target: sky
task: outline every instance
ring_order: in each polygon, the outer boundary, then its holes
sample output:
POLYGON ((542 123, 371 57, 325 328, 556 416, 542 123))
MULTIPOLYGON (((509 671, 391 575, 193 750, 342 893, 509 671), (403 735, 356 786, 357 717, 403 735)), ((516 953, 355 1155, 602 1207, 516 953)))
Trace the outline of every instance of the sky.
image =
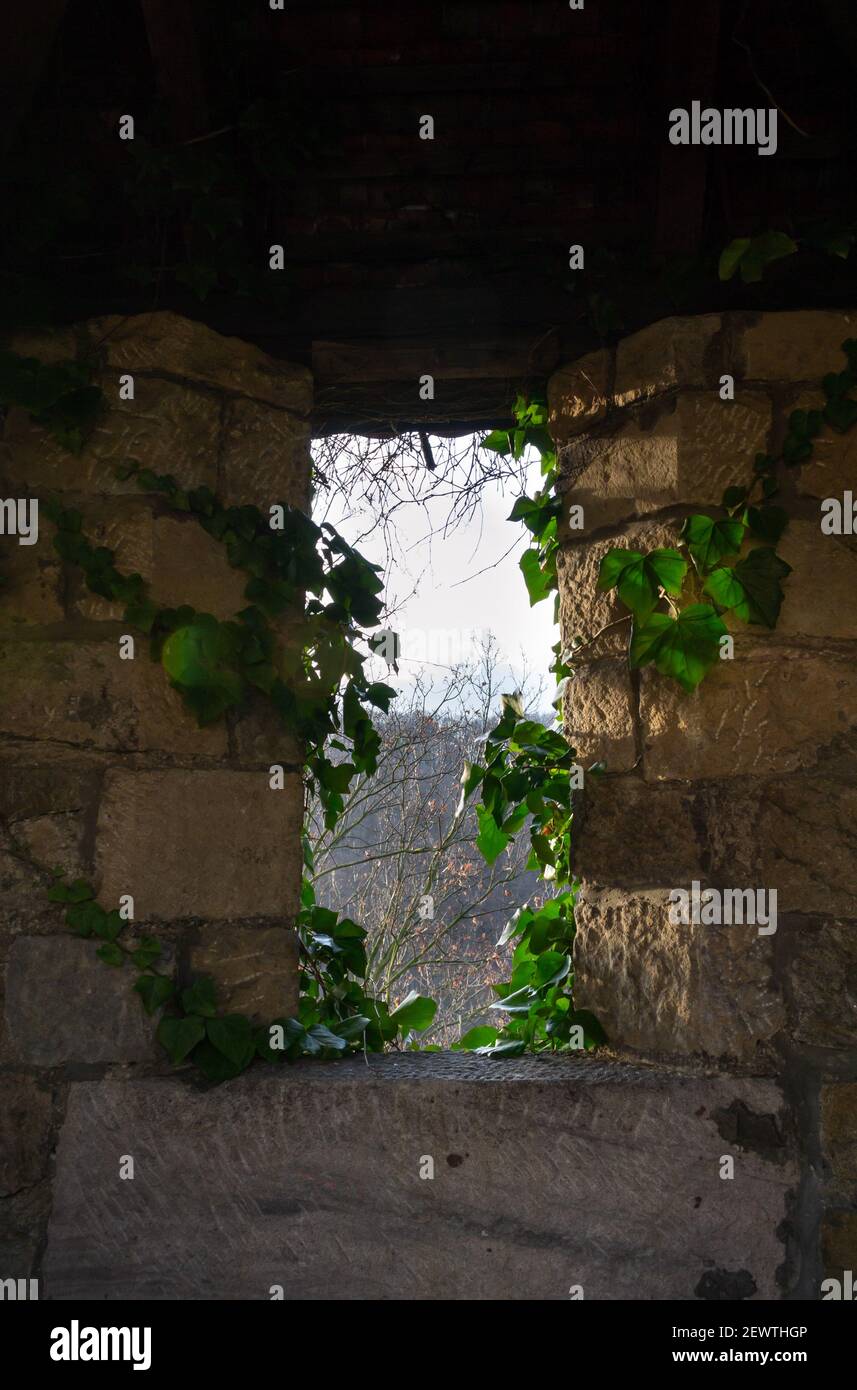
MULTIPOLYGON (((488 483, 483 490, 481 511, 447 535, 442 534, 449 503, 442 499, 428 503, 428 512, 417 506, 402 508, 397 515, 398 547, 391 558, 380 530, 366 534, 366 516, 349 517, 332 510, 326 518, 369 559, 383 566, 389 565, 386 592, 396 614, 388 625, 399 634, 402 655, 399 663, 402 681, 418 673, 441 678, 451 664, 468 658, 478 634, 493 633, 507 665, 516 674, 524 665, 538 676, 546 673, 552 659, 551 647, 556 640, 552 597, 531 608, 518 562, 529 535, 520 523, 506 520, 518 495, 517 486, 488 483)), ((526 491, 531 495, 541 484, 538 455, 530 464, 526 491)))

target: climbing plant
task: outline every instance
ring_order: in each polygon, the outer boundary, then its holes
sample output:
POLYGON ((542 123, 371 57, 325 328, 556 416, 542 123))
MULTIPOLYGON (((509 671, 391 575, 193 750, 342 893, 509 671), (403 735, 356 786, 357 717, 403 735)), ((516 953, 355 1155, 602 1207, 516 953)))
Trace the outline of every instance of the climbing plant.
POLYGON ((857 238, 857 222, 844 223, 827 223, 809 229, 797 239, 780 230, 767 230, 750 237, 734 237, 721 253, 718 265, 718 276, 721 281, 729 281, 738 274, 745 285, 761 281, 767 266, 796 254, 801 249, 820 252, 846 261, 857 238))
MULTIPOLYGON (((783 471, 808 461, 824 425, 841 434, 857 423, 857 338, 844 341, 845 370, 823 377, 824 407, 791 412, 779 456, 757 453, 747 479, 725 489, 718 507, 686 518, 673 546, 644 552, 616 547, 601 560, 597 587, 616 593, 627 614, 609 625, 629 624, 628 661, 632 670, 651 665, 691 693, 719 660, 728 632, 724 617, 775 628, 784 597, 782 584, 792 569, 775 551, 789 518, 777 501, 783 471)), ((462 804, 480 788, 478 847, 490 863, 527 821, 533 850, 529 865, 560 890, 543 908, 517 911, 502 935, 501 944, 515 942, 510 979, 495 986, 496 1005, 511 1016, 503 1030, 475 1028, 457 1046, 492 1055, 568 1047, 573 1025, 580 1025, 575 1045, 593 1046, 605 1037, 596 1020, 574 1009, 572 956, 575 892, 570 853, 575 757, 559 730, 524 718, 513 700, 507 700, 502 718, 486 740, 484 762, 463 769, 462 804)), ((482 447, 519 458, 528 446, 540 453, 543 487, 532 497, 518 499, 509 518, 524 523, 533 538, 520 563, 532 605, 554 594, 556 619, 558 528, 562 512, 555 447, 547 429, 546 402, 517 397, 512 428, 491 432, 482 447)), ((580 654, 601 635, 601 631, 573 637, 567 649, 557 642, 551 669, 559 681, 553 703, 558 710, 580 654)))
MULTIPOLYGON (((574 794, 582 774, 574 751, 559 729, 525 717, 515 697, 506 697, 500 720, 485 740, 483 760, 465 764, 459 812, 478 789, 482 797, 476 809, 479 832, 476 845, 490 864, 526 824, 532 850, 526 867, 537 872, 557 891, 542 907, 518 909, 505 928, 497 945, 514 944, 510 979, 494 986, 497 998, 493 1006, 509 1016, 503 1027, 476 1026, 463 1036, 457 1047, 490 1056, 517 1055, 526 1051, 590 1049, 606 1038, 593 1014, 574 1008, 571 952, 575 930, 574 907, 578 889, 571 867, 571 834, 574 794)), ((532 605, 557 593, 558 531, 562 502, 556 491, 558 459, 548 430, 546 402, 519 396, 514 404, 514 428, 494 431, 482 442, 484 448, 519 459, 529 446, 539 450, 543 485, 533 498, 523 497, 516 502, 509 519, 523 522, 533 539, 519 562, 532 605)), ((559 644, 555 645, 552 669, 560 681, 553 703, 559 705, 568 673, 559 644)))
POLYGON ((304 884, 304 904, 296 924, 302 951, 302 989, 297 1017, 281 1017, 259 1025, 242 1013, 224 1013, 218 1002, 215 984, 210 976, 200 975, 185 988, 178 988, 170 972, 157 968, 165 963, 162 945, 154 936, 143 934, 134 945, 126 945, 120 935, 127 924, 120 909, 106 909, 97 902, 92 886, 81 878, 67 884, 58 873, 47 895, 51 901, 65 904, 66 923, 76 936, 101 940, 95 955, 107 965, 121 969, 127 962, 138 971, 133 987, 148 1015, 159 1017, 155 1035, 174 1066, 189 1061, 214 1083, 239 1076, 257 1057, 270 1062, 293 1061, 305 1056, 334 1059, 354 1050, 380 1051, 395 1038, 407 1039, 414 1029, 429 1026, 421 1020, 433 1012, 433 1002, 412 993, 391 1013, 383 1001, 367 998, 359 985, 365 971, 364 928, 310 902, 311 886, 304 884))
MULTIPOLYGON (((393 688, 367 678, 358 644, 381 619, 378 571, 329 527, 282 503, 266 518, 256 507, 225 507, 209 488, 184 489, 175 478, 130 464, 120 474, 194 519, 225 547, 230 564, 247 572, 246 607, 226 622, 187 606, 168 608, 155 604, 141 575, 120 573, 113 552, 86 539, 81 514, 50 498, 44 508, 56 526, 55 547, 64 560, 80 565, 90 591, 124 605, 123 621, 149 638, 150 651, 201 725, 239 706, 251 687, 262 691, 305 749, 308 786, 318 792, 328 827, 336 824, 352 776, 375 769, 380 740, 368 709, 388 709, 393 688), (278 644, 269 619, 292 615, 289 642, 278 644)), ((857 339, 845 341, 846 370, 825 376, 823 408, 792 411, 779 457, 757 453, 750 477, 725 489, 719 507, 687 517, 673 546, 643 552, 614 548, 601 560, 598 587, 618 594, 629 627, 628 660, 633 669, 649 664, 692 692, 720 657, 727 614, 749 623, 776 626, 789 567, 775 551, 789 517, 777 502, 782 470, 807 462, 824 425, 843 433, 857 421, 857 339)), ((520 703, 508 696, 479 762, 465 764, 459 813, 479 789, 477 848, 491 864, 526 824, 531 842, 529 865, 558 891, 542 907, 519 909, 505 928, 500 944, 515 942, 510 979, 495 986, 496 1007, 509 1017, 503 1027, 472 1028, 456 1046, 492 1055, 596 1046, 605 1037, 595 1017, 574 1007, 572 953, 576 891, 571 860, 572 803, 583 773, 560 729, 524 717, 520 703)), ((157 968, 162 948, 150 936, 127 948, 120 940, 122 915, 97 903, 89 883, 55 881, 50 897, 66 904, 68 925, 81 935, 101 938, 98 957, 117 968, 130 959, 140 972, 135 986, 148 1013, 161 1013, 157 1035, 175 1064, 190 1058, 212 1081, 239 1074, 255 1057, 337 1056, 357 1046, 379 1051, 396 1038, 418 1047, 417 1034, 432 1023, 436 1002, 413 993, 395 1010, 365 995, 365 928, 316 904, 310 875, 304 879, 297 929, 301 951, 299 1016, 255 1029, 247 1017, 219 1013, 213 983, 202 978, 181 991, 157 968)), ((541 455, 542 488, 517 501, 509 518, 523 523, 533 538, 520 563, 532 605, 556 594, 560 512, 557 460, 543 400, 517 397, 512 429, 492 431, 482 446, 518 458, 531 446, 541 455)), ((70 449, 80 449, 97 403, 84 373, 5 355, 0 361, 0 401, 23 406, 70 449), (74 395, 83 390, 83 416, 74 424, 74 395)), ((553 647, 557 710, 579 655, 601 635, 599 631, 553 647)), ((311 874, 313 851, 305 838, 305 862, 311 874)))
POLYGON ((33 421, 44 428, 62 445, 74 454, 80 453, 103 408, 103 393, 91 380, 91 372, 87 363, 76 361, 48 364, 7 351, 0 351, 0 406, 7 408, 14 405, 26 409, 33 421))
MULTIPOLYGON (((49 496, 42 509, 55 526, 54 547, 63 560, 79 567, 89 591, 121 606, 123 624, 148 639, 150 653, 201 727, 238 708, 252 689, 263 692, 303 752, 306 790, 318 796, 328 828, 336 826, 352 777, 375 771, 380 741, 370 710, 388 710, 394 688, 368 677, 365 666, 382 613, 379 572, 328 524, 316 525, 305 513, 284 503, 272 506, 267 517, 254 506, 226 507, 209 487, 183 488, 176 478, 129 463, 116 473, 198 524, 224 547, 229 564, 247 573, 246 606, 228 621, 185 605, 170 608, 155 603, 141 574, 121 572, 112 549, 91 543, 80 512, 49 496), (286 639, 278 639, 270 620, 288 616, 286 639)), ((255 1028, 248 1017, 219 1010, 213 980, 202 976, 181 990, 163 970, 162 946, 149 934, 127 947, 120 936, 126 924, 120 910, 101 906, 86 880, 67 883, 57 874, 48 897, 66 905, 66 922, 77 935, 100 940, 97 956, 117 969, 129 962, 139 971, 134 985, 148 1014, 158 1015, 157 1036, 174 1065, 189 1060, 214 1082, 239 1074, 257 1055, 270 1061, 301 1056, 335 1057, 358 1047, 377 1052, 395 1040, 410 1046, 434 1018, 436 1002, 413 992, 394 1009, 365 993, 365 928, 317 904, 312 883, 312 847, 304 836, 305 875, 296 927, 300 948, 299 1015, 255 1028)), ((79 453, 103 403, 86 366, 75 362, 50 366, 6 352, 0 359, 0 404, 24 407, 72 453, 79 453)))

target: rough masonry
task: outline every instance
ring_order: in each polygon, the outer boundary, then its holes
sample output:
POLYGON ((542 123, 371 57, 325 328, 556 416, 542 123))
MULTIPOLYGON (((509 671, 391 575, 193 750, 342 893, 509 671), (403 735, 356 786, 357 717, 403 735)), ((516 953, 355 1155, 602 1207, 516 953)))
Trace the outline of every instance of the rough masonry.
MULTIPOLYGON (((783 1078, 791 1089, 804 1150, 806 1185, 828 1266, 854 1267, 857 1256, 857 1188, 853 1157, 857 1112, 857 549, 854 536, 821 533, 820 501, 854 488, 856 438, 824 431, 807 466, 787 473, 782 501, 792 517, 777 550, 792 567, 776 629, 734 623, 735 659, 720 662, 691 696, 650 668, 628 671, 626 624, 610 628, 588 649, 568 694, 565 727, 584 759, 604 758, 610 775, 586 789, 575 860, 583 879, 575 960, 577 1000, 598 1014, 617 1048, 645 1057, 693 1057, 783 1078), (715 888, 758 886, 778 890, 777 933, 759 937, 754 926, 670 926, 667 894, 694 881, 715 888)), ((778 452, 791 410, 823 406, 821 379, 844 365, 841 343, 857 333, 857 312, 784 312, 667 319, 557 371, 548 385, 552 427, 558 441, 564 497, 584 507, 584 531, 565 529, 559 567, 563 640, 596 632, 625 613, 614 594, 595 590, 600 559, 611 548, 647 549, 674 544, 685 515, 702 510, 715 516, 725 486, 749 482, 756 451, 778 452), (734 378, 735 400, 720 399, 722 375, 734 378)))

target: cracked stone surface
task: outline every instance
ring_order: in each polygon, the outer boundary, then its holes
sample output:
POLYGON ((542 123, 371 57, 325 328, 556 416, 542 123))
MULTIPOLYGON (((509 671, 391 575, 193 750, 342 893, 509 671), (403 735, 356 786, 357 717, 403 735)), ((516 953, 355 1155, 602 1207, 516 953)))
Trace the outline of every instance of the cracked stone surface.
POLYGON ((524 1059, 511 1063, 440 1055, 264 1069, 216 1089, 199 1089, 181 1078, 74 1083, 61 1139, 45 1266, 46 1298, 270 1299, 272 1285, 282 1285, 285 1299, 565 1299, 577 1283, 587 1299, 696 1299, 727 1278, 752 1298, 780 1298, 776 1275, 786 1255, 779 1232, 797 1179, 794 1157, 785 1138, 775 1155, 723 1139, 722 1116, 731 1109, 758 1116, 762 1133, 783 1135, 781 1091, 770 1081, 569 1059, 524 1059), (734 1154, 737 1181, 720 1180, 722 1153, 734 1154), (135 1180, 119 1180, 119 1157, 135 1157, 135 1180), (434 1179, 419 1178, 426 1156, 434 1159, 434 1179))

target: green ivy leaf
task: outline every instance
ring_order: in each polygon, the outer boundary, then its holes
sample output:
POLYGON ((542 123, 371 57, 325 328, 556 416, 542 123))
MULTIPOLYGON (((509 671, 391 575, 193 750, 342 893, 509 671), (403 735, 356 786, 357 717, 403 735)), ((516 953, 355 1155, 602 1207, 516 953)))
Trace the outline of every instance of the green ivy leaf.
POLYGON ((495 430, 488 434, 481 442, 481 447, 500 454, 506 456, 512 452, 512 440, 509 430, 495 430))
POLYGON ((737 616, 748 623, 775 628, 783 599, 781 582, 791 571, 791 567, 779 557, 771 547, 759 547, 753 550, 730 570, 714 570, 706 583, 705 590, 721 607, 733 609, 737 616))
POLYGON ((173 1065, 178 1066, 205 1035, 205 1025, 202 1018, 194 1016, 185 1017, 168 1017, 162 1018, 156 1031, 157 1039, 167 1052, 173 1065))
POLYGON ((78 903, 86 901, 94 897, 94 891, 91 885, 82 879, 77 879, 68 887, 66 901, 73 903, 78 903))
POLYGON ((721 608, 733 610, 746 621, 750 619, 741 610, 741 606, 746 604, 746 595, 740 580, 736 579, 732 568, 724 567, 713 570, 704 585, 704 592, 710 595, 721 608))
POLYGON ((234 1079, 246 1069, 255 1054, 255 1046, 249 1057, 238 1062, 234 1062, 212 1044, 208 1039, 203 1039, 193 1051, 191 1060, 212 1083, 220 1083, 234 1079))
POLYGON ((324 1025, 319 1023, 311 1026, 307 1031, 307 1035, 323 1049, 328 1049, 340 1053, 347 1049, 348 1040, 341 1033, 332 1031, 324 1025))
POLYGON ((154 938, 145 935, 141 940, 140 944, 132 953, 131 958, 134 964, 141 970, 146 970, 161 957, 161 944, 154 938))
POLYGON ((531 606, 545 599, 550 593, 553 587, 551 574, 543 568, 538 550, 529 549, 520 556, 519 565, 524 578, 531 606))
POLYGON ((124 954, 120 947, 113 942, 108 942, 96 951, 96 956, 104 962, 115 967, 121 967, 124 962, 124 954))
POLYGON ((721 504, 724 509, 730 510, 744 503, 748 495, 748 488, 741 486, 730 486, 723 492, 721 504))
POLYGON ((747 522, 752 535, 756 538, 775 546, 779 540, 788 522, 788 514, 782 507, 774 505, 768 505, 761 507, 750 506, 747 511, 747 522))
POLYGON ((710 604, 694 604, 681 611, 677 619, 665 614, 652 613, 643 623, 633 622, 629 663, 634 670, 653 661, 659 673, 676 679, 689 693, 693 691, 719 657, 719 640, 728 631, 710 604))
POLYGON ((162 976, 150 974, 143 974, 138 977, 133 987, 140 996, 146 1013, 151 1016, 171 998, 174 992, 174 986, 172 981, 162 976))
POLYGON ((738 238, 733 240, 721 255, 718 273, 721 280, 730 280, 740 267, 741 279, 745 284, 761 281, 766 265, 793 254, 798 250, 796 242, 784 232, 768 231, 752 238, 738 238))
POLYGON ((209 1041, 225 1057, 237 1067, 243 1068, 254 1055, 255 1045, 252 1026, 245 1015, 233 1014, 217 1018, 208 1018, 204 1026, 209 1041))
POLYGON ((483 1055, 489 1057, 520 1056, 526 1051, 526 1040, 509 1040, 507 1041, 498 1041, 490 1046, 474 1049, 476 1055, 483 1055))
POLYGON ((370 1019, 366 1015, 359 1014, 351 1017, 344 1022, 337 1024, 333 1031, 341 1038, 349 1042, 361 1039, 370 1023, 370 1019))
POLYGON ((437 1010, 437 1002, 412 990, 406 997, 389 1015, 402 1035, 411 1030, 422 1031, 428 1028, 434 1020, 437 1010))
POLYGON ((845 397, 840 397, 828 401, 823 413, 826 421, 833 429, 840 433, 844 433, 851 429, 857 421, 857 402, 845 397))
POLYGON ((510 842, 510 836, 504 832, 498 824, 493 813, 482 806, 477 806, 477 816, 479 829, 476 841, 477 847, 489 865, 493 864, 510 842))
POLYGON ((686 519, 681 534, 699 570, 704 573, 717 564, 723 557, 740 551, 745 529, 743 522, 733 518, 714 519, 701 515, 693 515, 686 519))
POLYGON ((750 238, 735 238, 724 249, 720 256, 718 268, 718 276, 721 281, 726 281, 732 278, 739 266, 743 257, 750 247, 750 238))
POLYGON ((569 955, 552 950, 545 950, 537 959, 533 984, 538 989, 548 987, 557 983, 568 975, 571 967, 571 959, 569 955))
POLYGON ((680 595, 688 564, 676 549, 657 549, 645 555, 634 550, 610 550, 603 558, 599 569, 598 590, 605 591, 617 586, 620 599, 637 618, 644 618, 652 612, 658 600, 661 586, 670 595, 680 595))
POLYGON ((85 937, 96 935, 107 941, 113 941, 121 930, 123 924, 117 912, 109 914, 95 901, 88 901, 69 906, 66 911, 66 923, 79 935, 85 937))
POLYGON ((207 976, 201 976, 187 988, 183 990, 181 995, 182 1005, 186 1013, 199 1015, 206 1018, 215 1017, 217 1010, 216 991, 213 979, 207 976))
POLYGON ((568 1014, 568 1022, 570 1026, 578 1025, 583 1027, 584 1033, 584 1047, 588 1050, 596 1046, 604 1044, 608 1041, 605 1031, 595 1015, 586 1010, 574 1010, 568 1014))
POLYGON ((169 676, 182 690, 201 723, 210 722, 242 697, 243 683, 235 668, 236 654, 236 636, 228 625, 219 622, 209 615, 199 614, 194 622, 171 633, 164 644, 161 656, 162 663, 169 676))

